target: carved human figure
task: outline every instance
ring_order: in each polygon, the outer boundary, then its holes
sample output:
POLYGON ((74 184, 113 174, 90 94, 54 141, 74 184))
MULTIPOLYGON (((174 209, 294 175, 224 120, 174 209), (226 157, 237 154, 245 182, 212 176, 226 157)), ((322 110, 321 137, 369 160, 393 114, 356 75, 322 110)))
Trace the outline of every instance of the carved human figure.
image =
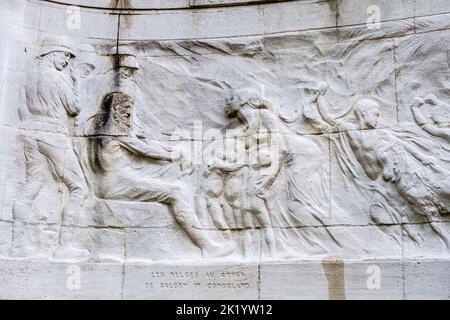
POLYGON ((228 153, 225 150, 222 149, 218 150, 214 150, 214 159, 209 163, 207 168, 203 173, 203 180, 199 187, 199 191, 197 197, 197 206, 199 213, 202 217, 209 215, 217 228, 221 230, 227 230, 227 238, 231 238, 231 232, 229 231, 232 226, 237 226, 236 218, 233 211, 226 203, 224 199, 224 190, 225 184, 224 182, 228 175, 238 170, 244 166, 244 164, 234 163, 233 156, 228 153))
POLYGON ((312 104, 305 106, 304 113, 305 119, 314 127, 318 129, 322 132, 340 132, 345 134, 348 139, 355 156, 369 178, 375 180, 380 176, 382 169, 376 157, 376 151, 379 140, 379 133, 375 130, 369 129, 376 129, 381 111, 380 105, 375 101, 368 99, 359 100, 354 106, 354 110, 357 121, 357 124, 341 121, 330 116, 328 112, 328 106, 324 99, 324 95, 327 88, 325 87, 316 93, 312 100, 312 104), (317 112, 312 107, 315 102, 318 108, 317 112))
MULTIPOLYGON (((330 116, 327 111, 328 107, 323 99, 323 95, 327 88, 324 88, 313 97, 313 102, 317 103, 319 113, 314 111, 309 105, 304 112, 304 116, 310 124, 324 132, 339 132, 347 138, 356 158, 370 179, 376 181, 381 175, 384 180, 395 185, 399 193, 415 213, 428 217, 434 230, 448 246, 448 239, 439 227, 433 223, 431 217, 438 213, 447 213, 441 209, 448 204, 448 183, 444 181, 439 182, 440 178, 449 175, 446 171, 436 165, 434 159, 392 135, 383 135, 376 130, 381 109, 378 103, 368 99, 362 99, 355 104, 354 109, 358 124, 346 123, 330 116)), ((415 238, 414 234, 409 235, 415 238)))
POLYGON ((444 116, 436 115, 431 118, 424 115, 421 109, 421 107, 427 103, 438 106, 443 110, 445 109, 450 110, 450 105, 438 99, 435 95, 431 94, 424 98, 415 98, 415 103, 411 107, 412 112, 417 123, 423 130, 436 137, 438 137, 444 140, 448 143, 450 142, 450 128, 449 124, 450 120, 444 116))
POLYGON ((157 161, 175 161, 172 157, 171 148, 155 141, 150 143, 131 135, 133 104, 133 99, 126 94, 119 92, 113 92, 106 95, 102 102, 101 109, 93 123, 96 136, 90 138, 90 161, 96 175, 95 193, 99 198, 113 200, 148 202, 156 202, 166 204, 170 206, 177 221, 194 243, 202 249, 202 254, 207 257, 228 255, 233 248, 216 246, 209 240, 204 231, 194 228, 195 213, 179 184, 165 181, 160 177, 146 176, 134 170, 134 165, 138 160, 153 164, 157 161))
POLYGON ((111 56, 113 60, 113 67, 114 77, 111 89, 113 91, 120 91, 127 94, 131 96, 135 93, 136 87, 133 83, 133 79, 136 73, 140 68, 138 63, 136 57, 135 53, 127 46, 121 45, 113 48, 114 54, 111 56))
POLYGON ((330 132, 341 133, 347 138, 355 156, 369 178, 374 181, 380 177, 383 171, 382 164, 378 161, 377 154, 378 149, 387 141, 397 143, 404 148, 423 164, 427 165, 433 162, 433 158, 425 154, 405 143, 398 138, 392 135, 388 136, 383 132, 376 130, 378 126, 379 118, 381 114, 381 106, 375 101, 371 99, 362 99, 356 102, 353 108, 357 123, 337 119, 331 116, 328 111, 329 107, 323 96, 328 88, 324 86, 315 95, 312 100, 312 104, 305 107, 304 114, 304 118, 314 127, 325 133, 330 132), (312 107, 315 103, 317 106, 318 112, 312 107))
MULTIPOLYGON (((64 221, 68 223, 75 221, 79 215, 84 201, 88 194, 85 178, 74 150, 70 138, 72 121, 80 113, 79 94, 80 79, 92 70, 85 70, 81 74, 77 73, 72 61, 76 56, 64 38, 56 37, 49 37, 44 40, 41 46, 42 50, 37 59, 38 64, 30 76, 25 87, 26 109, 21 115, 25 128, 32 133, 24 135, 24 147, 26 162, 26 182, 22 191, 31 203, 42 188, 44 176, 42 170, 51 171, 52 175, 66 186, 69 192, 69 201, 64 205, 63 212, 64 221)), ((27 210, 32 204, 16 203, 15 210, 20 211, 27 210)))
MULTIPOLYGON (((280 170, 287 160, 288 156, 288 151, 279 135, 279 123, 277 118, 271 110, 271 104, 259 98, 256 92, 251 89, 241 89, 235 91, 231 100, 226 107, 225 111, 228 117, 239 119, 240 125, 234 129, 236 138, 245 138, 245 153, 247 165, 237 169, 226 179, 224 195, 227 200, 234 210, 239 210, 245 227, 252 228, 254 217, 263 228, 267 245, 272 256, 277 255, 277 244, 270 213, 266 202, 268 193, 272 188, 279 177, 280 170)), ((251 247, 253 240, 251 234, 246 233, 244 239, 244 255, 247 248, 251 247)))

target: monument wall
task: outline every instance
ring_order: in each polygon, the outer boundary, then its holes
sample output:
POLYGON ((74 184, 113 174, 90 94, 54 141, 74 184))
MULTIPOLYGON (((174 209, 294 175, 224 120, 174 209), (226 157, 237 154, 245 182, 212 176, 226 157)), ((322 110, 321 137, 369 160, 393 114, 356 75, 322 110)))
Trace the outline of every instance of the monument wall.
POLYGON ((450 295, 450 0, 299 0, 295 1, 235 0, 181 0, 75 1, 3 0, 0 4, 0 175, 3 186, 0 192, 0 298, 77 299, 408 299, 421 298, 448 299, 450 295))

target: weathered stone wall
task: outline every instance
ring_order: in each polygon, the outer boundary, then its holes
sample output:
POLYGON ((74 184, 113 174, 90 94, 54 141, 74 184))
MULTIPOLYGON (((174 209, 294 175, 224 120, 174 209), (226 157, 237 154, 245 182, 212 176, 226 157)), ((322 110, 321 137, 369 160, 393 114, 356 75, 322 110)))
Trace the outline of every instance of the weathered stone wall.
POLYGON ((7 0, 0 2, 0 131, 4 141, 0 145, 2 189, 0 195, 0 298, 201 298, 274 299, 449 298, 450 174, 450 34, 449 30, 450 0, 380 0, 290 1, 190 0, 68 1, 7 0))

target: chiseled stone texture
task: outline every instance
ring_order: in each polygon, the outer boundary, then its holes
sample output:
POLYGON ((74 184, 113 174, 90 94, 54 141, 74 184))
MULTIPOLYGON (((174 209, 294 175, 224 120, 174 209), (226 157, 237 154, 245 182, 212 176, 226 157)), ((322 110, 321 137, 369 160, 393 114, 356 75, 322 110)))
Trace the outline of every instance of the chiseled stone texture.
POLYGON ((0 260, 1 279, 0 294, 0 299, 111 299, 120 299, 122 292, 122 266, 118 265, 100 264, 77 264, 53 262, 9 260, 0 260))
POLYGON ((125 265, 125 276, 123 293, 125 299, 204 299, 223 300, 232 297, 235 299, 247 299, 254 300, 258 298, 258 268, 257 264, 241 265, 237 263, 232 265, 196 265, 193 263, 186 265, 125 265))
POLYGON ((314 262, 298 262, 261 264, 260 299, 337 299, 376 300, 381 299, 385 300, 394 299, 449 299, 450 292, 449 279, 448 260, 436 260, 410 261, 380 260, 345 262, 341 259, 334 257, 314 262))
POLYGON ((153 0, 1 0, 0 5, 0 137, 0 299, 450 299, 450 0, 175 0, 171 1, 153 0))

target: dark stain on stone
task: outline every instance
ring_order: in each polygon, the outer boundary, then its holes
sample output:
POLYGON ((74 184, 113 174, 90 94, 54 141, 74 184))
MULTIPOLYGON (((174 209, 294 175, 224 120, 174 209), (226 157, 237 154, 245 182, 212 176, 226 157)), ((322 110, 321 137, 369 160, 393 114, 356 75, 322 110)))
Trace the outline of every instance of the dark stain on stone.
POLYGON ((326 2, 329 6, 330 10, 334 13, 336 13, 337 9, 337 8, 338 3, 336 2, 340 0, 325 0, 326 2))
POLYGON ((126 26, 127 28, 131 28, 132 27, 133 19, 133 15, 131 14, 124 14, 126 15, 122 15, 120 16, 124 18, 125 27, 126 26))
POLYGON ((117 9, 131 9, 133 8, 131 0, 111 0, 110 3, 110 8, 117 9))
MULTIPOLYGON (((129 10, 134 8, 132 4, 132 0, 111 0, 110 3, 109 7, 113 9, 124 10, 129 10)), ((132 14, 129 14, 125 12, 123 12, 118 15, 120 15, 119 19, 121 19, 122 16, 126 27, 131 28, 132 24, 132 14)))
POLYGON ((113 105, 114 105, 123 101, 131 99, 131 97, 120 92, 112 92, 105 95, 102 100, 99 110, 96 115, 94 115, 92 123, 91 131, 93 135, 89 137, 89 158, 91 166, 96 173, 105 171, 101 157, 102 151, 105 147, 114 137, 114 133, 110 132, 111 125, 115 120, 113 116, 113 105))
POLYGON ((118 53, 118 51, 115 51, 117 52, 109 56, 113 67, 114 73, 114 88, 119 88, 120 86, 120 75, 119 71, 120 67, 120 61, 121 57, 118 53))
POLYGON ((328 284, 329 300, 346 300, 345 283, 345 266, 343 260, 340 258, 327 258, 322 261, 322 264, 324 271, 328 284))

